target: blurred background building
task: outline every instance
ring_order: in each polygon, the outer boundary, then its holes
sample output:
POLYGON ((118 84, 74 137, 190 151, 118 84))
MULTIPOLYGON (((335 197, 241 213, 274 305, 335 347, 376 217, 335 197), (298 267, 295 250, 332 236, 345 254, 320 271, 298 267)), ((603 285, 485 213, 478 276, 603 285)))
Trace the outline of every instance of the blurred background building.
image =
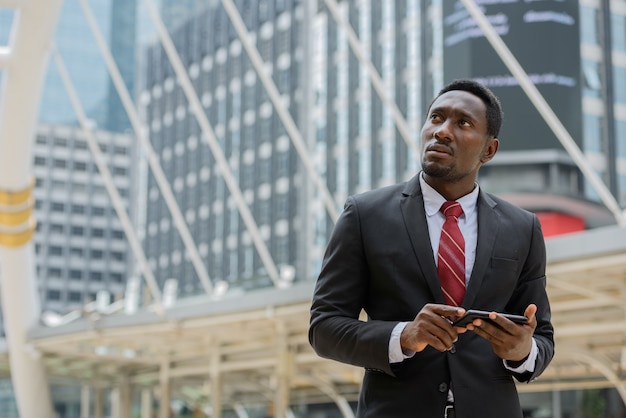
MULTIPOLYGON (((315 281, 334 219, 324 201, 324 190, 311 184, 307 163, 320 175, 338 213, 348 195, 406 180, 419 171, 419 158, 415 146, 429 103, 443 85, 455 78, 477 78, 492 88, 503 102, 505 117, 498 157, 481 170, 480 186, 539 214, 547 237, 614 224, 615 219, 497 55, 460 2, 437 0, 350 0, 327 2, 320 0, 239 0, 234 2, 280 98, 278 105, 269 95, 221 1, 162 0, 158 7, 235 182, 229 186, 163 46, 157 42, 145 9, 134 0, 90 0, 91 7, 129 91, 135 95, 145 129, 209 277, 235 295, 274 286, 255 239, 260 238, 287 283, 315 281), (307 149, 306 156, 296 152, 292 135, 285 127, 285 116, 294 120, 307 149), (242 216, 231 189, 236 186, 253 217, 256 233, 242 216), (383 94, 374 87, 363 60, 370 60, 380 77, 383 94), (341 20, 349 24, 361 43, 356 54, 341 20), (398 127, 398 117, 404 120, 406 130, 398 127)), ((481 7, 621 206, 626 205, 626 1, 583 0, 564 2, 488 2, 481 7)), ((86 146, 86 141, 55 65, 51 62, 42 96, 39 128, 32 155, 38 228, 35 239, 38 281, 44 309, 64 314, 96 299, 98 291, 107 291, 111 302, 123 295, 129 277, 139 274, 122 229, 86 146)), ((201 275, 142 150, 99 53, 79 1, 66 0, 53 43, 66 66, 124 202, 137 225, 147 259, 160 287, 175 278, 177 298, 203 295, 201 275)), ((550 391, 521 397, 532 417, 569 416, 584 402, 602 401, 615 415, 625 412, 614 391, 599 393, 572 391, 559 396, 550 391)), ((66 393, 58 391, 55 408, 62 417, 79 416, 79 386, 63 384, 66 393)), ((336 406, 309 405, 302 399, 297 417, 331 416, 336 406)), ((0 40, 7 42, 12 12, 0 8, 0 40)), ((0 416, 17 416, 9 405, 0 416)), ((10 386, 7 381, 0 389, 10 395, 10 386)))

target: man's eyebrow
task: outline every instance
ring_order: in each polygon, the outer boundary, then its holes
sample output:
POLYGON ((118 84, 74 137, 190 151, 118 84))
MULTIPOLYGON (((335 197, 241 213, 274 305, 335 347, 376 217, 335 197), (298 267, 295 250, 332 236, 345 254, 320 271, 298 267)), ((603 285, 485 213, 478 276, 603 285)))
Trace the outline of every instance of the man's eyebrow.
MULTIPOLYGON (((455 113, 464 119, 468 119, 473 121, 478 119, 476 116, 471 113, 466 111, 463 109, 454 109, 451 111, 455 113)), ((431 114, 435 112, 450 112, 451 108, 448 106, 438 106, 434 107, 431 107, 428 114, 431 114)))

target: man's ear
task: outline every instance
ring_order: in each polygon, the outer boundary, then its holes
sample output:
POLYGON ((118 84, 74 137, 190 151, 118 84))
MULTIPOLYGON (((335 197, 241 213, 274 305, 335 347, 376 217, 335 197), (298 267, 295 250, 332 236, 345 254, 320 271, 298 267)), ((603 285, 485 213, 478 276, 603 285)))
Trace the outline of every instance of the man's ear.
POLYGON ((486 163, 492 159, 495 155, 496 154, 499 147, 499 142, 498 138, 492 138, 488 140, 488 144, 484 147, 483 154, 481 158, 481 163, 485 164, 486 163))

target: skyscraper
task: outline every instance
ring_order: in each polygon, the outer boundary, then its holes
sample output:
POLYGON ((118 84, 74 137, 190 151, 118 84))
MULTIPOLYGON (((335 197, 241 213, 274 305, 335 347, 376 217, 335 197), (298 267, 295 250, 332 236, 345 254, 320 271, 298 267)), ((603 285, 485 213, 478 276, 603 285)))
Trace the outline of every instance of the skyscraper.
MULTIPOLYGON (((100 54, 88 23, 79 2, 65 2, 60 17, 55 38, 55 46, 60 56, 64 59, 80 100, 88 116, 97 128, 114 132, 124 132, 130 128, 129 121, 110 80, 104 61, 100 54)), ((106 40, 126 85, 132 95, 134 91, 136 36, 136 0, 93 0, 88 3, 96 19, 99 29, 106 40)), ((54 65, 50 65, 42 95, 40 111, 40 122, 48 124, 77 125, 77 119, 59 74, 54 65)))
MULTIPOLYGON (((254 215, 259 229, 277 264, 291 265, 296 262, 300 244, 297 238, 301 228, 297 209, 302 204, 299 188, 305 180, 298 180, 297 158, 287 136, 238 39, 234 33, 224 9, 214 2, 209 8, 172 32, 173 39, 185 64, 235 178, 254 215)), ((168 62, 159 45, 148 50, 146 84, 141 97, 153 146, 172 185, 175 196, 191 229, 200 254, 211 277, 245 287, 258 287, 270 284, 261 261, 206 143, 168 62)), ((302 36, 303 5, 299 2, 282 0, 274 2, 243 1, 241 14, 249 30, 255 35, 262 58, 271 69, 281 95, 294 119, 300 121, 302 101, 301 72, 304 58, 302 36)), ((149 261, 161 282, 170 277, 177 278, 182 295, 200 292, 197 277, 185 255, 185 249, 154 179, 150 177, 148 183, 147 226, 145 246, 149 261)))

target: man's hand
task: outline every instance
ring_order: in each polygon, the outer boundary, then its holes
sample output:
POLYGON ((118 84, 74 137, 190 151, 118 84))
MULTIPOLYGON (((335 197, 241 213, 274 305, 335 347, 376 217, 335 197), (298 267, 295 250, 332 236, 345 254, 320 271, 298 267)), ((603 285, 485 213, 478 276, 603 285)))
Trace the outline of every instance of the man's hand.
POLYGON ((537 324, 535 315, 537 310, 536 305, 530 304, 526 309, 524 314, 528 319, 527 324, 523 325, 516 324, 500 315, 495 312, 489 313, 490 321, 475 319, 472 323, 467 325, 467 329, 488 340, 495 354, 504 360, 515 362, 522 361, 529 355, 532 345, 532 337, 537 324))
POLYGON ((429 345, 442 352, 452 349, 452 344, 458 340, 458 333, 462 333, 466 330, 462 328, 456 328, 452 326, 448 316, 460 316, 465 313, 465 309, 453 306, 433 304, 426 304, 417 315, 414 320, 405 327, 400 338, 400 343, 403 350, 410 350, 416 352, 421 352, 429 345))

